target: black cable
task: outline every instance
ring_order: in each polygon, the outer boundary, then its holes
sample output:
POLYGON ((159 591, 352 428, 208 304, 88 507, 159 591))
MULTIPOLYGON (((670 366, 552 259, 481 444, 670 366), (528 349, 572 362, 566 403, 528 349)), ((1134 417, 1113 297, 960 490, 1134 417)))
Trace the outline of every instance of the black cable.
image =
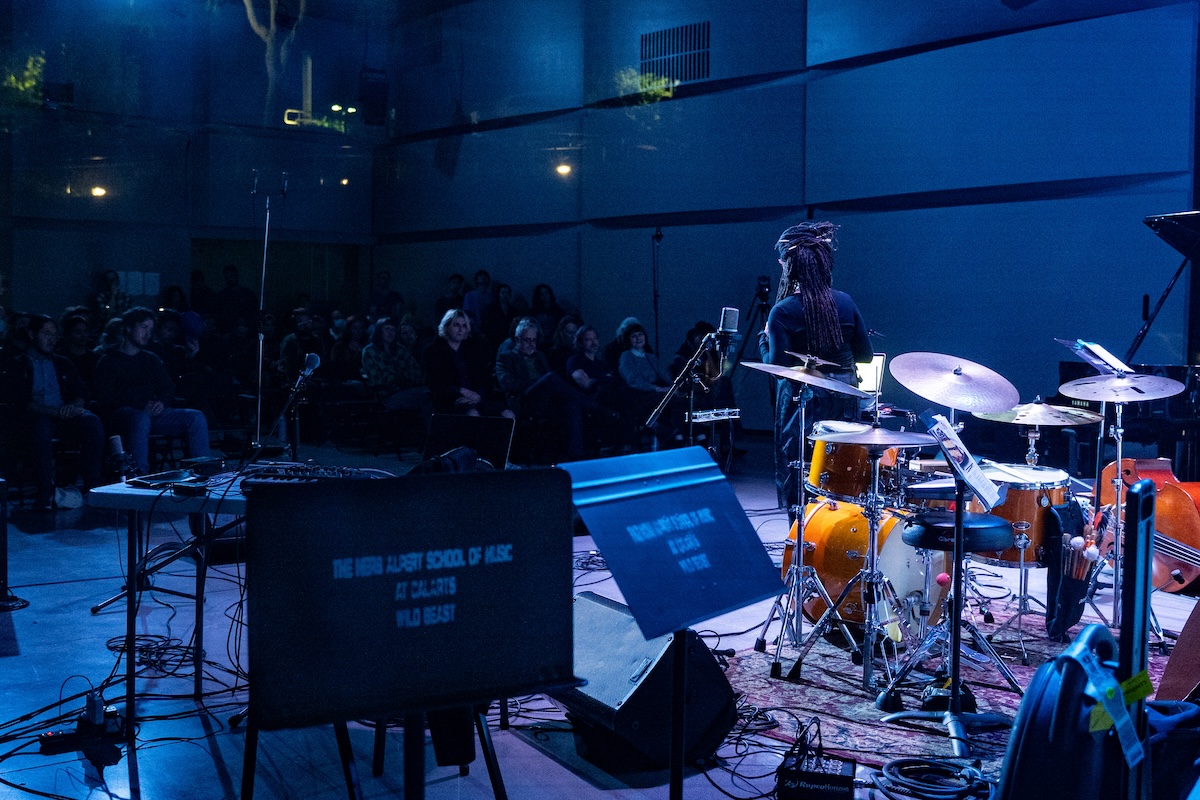
POLYGON ((870 778, 873 794, 876 790, 890 800, 899 800, 903 797, 918 797, 924 800, 964 800, 968 798, 991 798, 995 787, 981 775, 979 762, 964 764, 946 760, 919 758, 901 758, 889 762, 880 769, 871 773, 870 778))

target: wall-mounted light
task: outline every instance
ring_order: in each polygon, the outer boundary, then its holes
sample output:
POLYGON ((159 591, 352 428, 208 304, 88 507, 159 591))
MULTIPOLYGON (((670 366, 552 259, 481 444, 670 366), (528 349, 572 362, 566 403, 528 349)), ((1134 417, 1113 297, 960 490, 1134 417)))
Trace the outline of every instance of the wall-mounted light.
POLYGON ((345 178, 341 179, 341 185, 344 186, 348 186, 349 184, 349 180, 348 178, 345 178))
POLYGON ((331 111, 336 112, 341 112, 344 108, 339 104, 332 104, 331 107, 331 111))
POLYGON ((571 165, 564 163, 557 166, 555 170, 559 175, 564 177, 570 174, 572 170, 571 165))
POLYGON ((107 191, 104 187, 98 186, 94 186, 91 190, 91 195, 94 197, 102 197, 106 195, 107 191))

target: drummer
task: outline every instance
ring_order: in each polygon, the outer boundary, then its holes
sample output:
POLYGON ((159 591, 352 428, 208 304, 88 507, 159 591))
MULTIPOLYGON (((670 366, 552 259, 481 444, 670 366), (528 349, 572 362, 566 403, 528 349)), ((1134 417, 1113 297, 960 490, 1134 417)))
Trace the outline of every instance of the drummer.
MULTIPOLYGON (((763 362, 793 367, 797 360, 786 351, 815 356, 838 366, 821 368, 822 374, 856 387, 858 380, 855 363, 870 363, 873 352, 866 325, 850 294, 832 289, 834 234, 837 226, 827 221, 801 223, 784 231, 775 245, 782 270, 775 303, 758 340, 763 362)), ((787 380, 777 379, 775 406, 775 476, 779 506, 789 508, 789 519, 794 521, 797 472, 788 466, 800 458, 800 444, 808 431, 799 431, 799 408, 794 395, 803 387, 787 380)), ((858 400, 821 388, 812 388, 813 396, 804 409, 806 425, 809 429, 815 421, 831 419, 857 420, 858 400)))

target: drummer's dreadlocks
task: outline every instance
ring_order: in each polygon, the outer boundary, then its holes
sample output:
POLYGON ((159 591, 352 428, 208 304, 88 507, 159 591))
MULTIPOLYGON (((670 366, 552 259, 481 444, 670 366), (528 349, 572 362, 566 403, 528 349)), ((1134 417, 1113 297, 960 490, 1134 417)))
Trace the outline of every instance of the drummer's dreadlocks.
POLYGON ((789 228, 783 232, 775 246, 782 264, 782 271, 776 301, 797 292, 803 301, 805 318, 810 343, 816 352, 827 353, 842 345, 844 340, 831 289, 835 224, 827 221, 803 223, 789 228))

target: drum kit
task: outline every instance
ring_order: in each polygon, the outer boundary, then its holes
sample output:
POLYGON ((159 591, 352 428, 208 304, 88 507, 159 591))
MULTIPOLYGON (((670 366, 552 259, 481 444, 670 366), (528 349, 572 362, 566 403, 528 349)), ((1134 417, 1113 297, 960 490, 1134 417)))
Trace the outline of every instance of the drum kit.
MULTIPOLYGON (((767 632, 777 616, 782 624, 771 669, 772 677, 781 677, 780 652, 789 636, 799 655, 785 679, 797 680, 805 656, 818 639, 837 628, 847 640, 854 664, 862 666, 863 689, 875 693, 874 656, 881 651, 889 681, 876 703, 886 711, 896 708, 898 683, 940 641, 950 664, 949 710, 924 717, 947 724, 958 756, 967 754, 959 685, 960 627, 968 627, 981 653, 968 654, 993 663, 1018 694, 1022 689, 984 637, 962 616, 964 567, 968 553, 984 562, 1020 568, 1019 609, 1014 617, 1020 639, 1020 617, 1031 612, 1027 569, 1043 564, 1050 507, 1067 501, 1070 477, 1064 471, 1037 465, 1036 443, 1042 426, 1081 426, 1104 421, 1103 402, 1116 405, 1116 424, 1111 430, 1120 463, 1122 404, 1166 398, 1184 390, 1183 383, 1156 376, 1122 373, 1085 378, 1065 384, 1058 391, 1074 399, 1102 401, 1101 413, 1041 402, 1021 404, 1017 389, 1000 374, 970 361, 938 353, 913 352, 892 359, 890 375, 915 394, 952 410, 970 413, 981 419, 1023 426, 1030 441, 1025 464, 981 463, 982 472, 1000 489, 1000 501, 990 509, 972 497, 961 478, 926 474, 911 452, 938 445, 931 434, 882 427, 876 387, 874 424, 826 420, 815 421, 808 439, 814 444, 811 462, 790 465, 806 478, 798 481, 794 523, 785 546, 783 570, 785 590, 776 601, 755 647, 765 651, 767 632), (899 661, 897 644, 910 638, 906 662, 893 672, 886 649, 899 661), (815 622, 806 637, 804 617, 815 622), (957 499, 954 513, 946 508, 957 499)), ((803 365, 795 367, 743 362, 746 366, 807 387, 860 398, 871 396, 818 371, 812 358, 797 354, 803 365)), ((932 712, 900 712, 884 719, 911 718, 932 712)), ((1120 552, 1113 547, 1113 576, 1120 574, 1120 552)), ((1121 484, 1119 476, 1113 480, 1119 514, 1121 484)), ((800 392, 800 424, 804 426, 804 391, 800 392)), ((1119 578, 1114 578, 1114 594, 1119 602, 1119 578)))

